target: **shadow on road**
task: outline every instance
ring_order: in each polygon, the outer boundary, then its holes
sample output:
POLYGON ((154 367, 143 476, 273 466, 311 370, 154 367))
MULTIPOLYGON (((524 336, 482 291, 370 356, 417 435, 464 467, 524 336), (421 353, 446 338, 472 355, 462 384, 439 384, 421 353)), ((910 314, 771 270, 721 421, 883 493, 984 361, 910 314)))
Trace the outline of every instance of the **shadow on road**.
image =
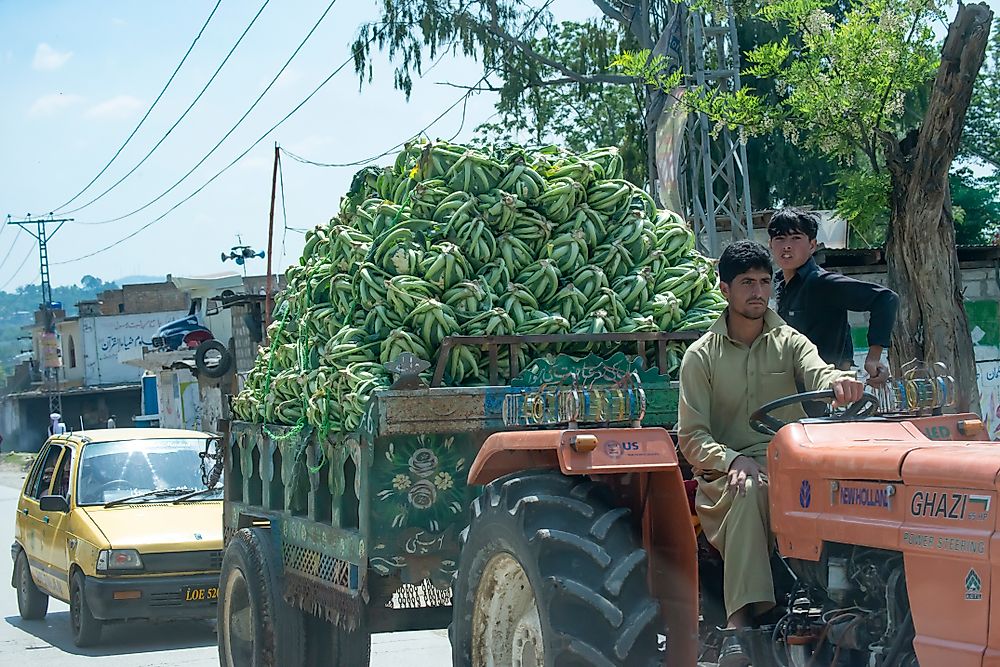
POLYGON ((101 657, 214 646, 217 642, 213 621, 183 621, 165 622, 133 621, 121 623, 110 623, 105 626, 99 644, 94 647, 82 649, 75 646, 71 639, 69 611, 49 613, 44 620, 25 621, 17 615, 5 617, 7 624, 36 637, 41 643, 28 649, 41 651, 52 647, 73 655, 101 657))

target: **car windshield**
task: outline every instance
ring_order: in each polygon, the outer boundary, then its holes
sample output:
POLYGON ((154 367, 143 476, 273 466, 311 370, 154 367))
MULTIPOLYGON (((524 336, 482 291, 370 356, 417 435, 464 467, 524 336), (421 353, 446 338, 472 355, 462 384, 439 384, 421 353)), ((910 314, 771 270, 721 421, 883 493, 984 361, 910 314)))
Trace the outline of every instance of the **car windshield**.
MULTIPOLYGON (((78 474, 77 505, 105 504, 121 499, 148 493, 141 502, 167 502, 173 499, 169 494, 157 494, 152 492, 175 490, 177 496, 204 489, 202 461, 198 454, 205 451, 205 438, 173 438, 169 439, 142 439, 89 444, 84 447, 78 474)), ((215 494, 203 494, 192 499, 213 499, 215 494)), ((210 469, 211 461, 206 461, 206 470, 210 469)))

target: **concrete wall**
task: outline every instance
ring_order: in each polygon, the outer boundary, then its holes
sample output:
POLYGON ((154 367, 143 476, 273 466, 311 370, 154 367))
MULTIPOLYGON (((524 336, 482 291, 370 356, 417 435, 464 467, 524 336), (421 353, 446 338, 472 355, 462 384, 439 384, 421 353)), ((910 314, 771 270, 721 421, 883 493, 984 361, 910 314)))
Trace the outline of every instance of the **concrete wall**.
POLYGON ((71 319, 57 324, 57 331, 59 336, 62 353, 62 369, 60 375, 61 379, 69 386, 77 386, 82 385, 84 380, 85 350, 79 319, 71 319))
POLYGON ((187 297, 171 282, 158 283, 126 285, 120 289, 104 291, 99 297, 102 314, 107 315, 152 313, 164 311, 187 309, 187 297))
MULTIPOLYGON (((1000 268, 989 262, 970 262, 962 264, 963 293, 965 298, 965 306, 974 345, 979 389, 981 397, 980 412, 992 440, 1000 440, 1000 268)), ((854 340, 856 362, 861 365, 867 352, 868 313, 848 313, 854 340)), ((887 281, 886 267, 839 267, 834 270, 858 279, 885 285, 887 281)))
POLYGON ((121 315, 80 318, 80 325, 85 352, 84 380, 88 386, 138 382, 143 372, 137 367, 118 362, 118 353, 142 346, 143 342, 149 343, 161 325, 185 316, 186 310, 131 315, 121 315))

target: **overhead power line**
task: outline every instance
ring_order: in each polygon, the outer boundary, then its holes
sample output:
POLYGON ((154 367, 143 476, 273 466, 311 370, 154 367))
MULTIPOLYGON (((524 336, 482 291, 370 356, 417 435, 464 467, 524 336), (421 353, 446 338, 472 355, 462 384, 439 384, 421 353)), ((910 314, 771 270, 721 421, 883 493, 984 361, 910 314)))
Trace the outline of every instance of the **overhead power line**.
POLYGON ((239 119, 229 130, 197 163, 170 187, 152 200, 128 213, 112 218, 87 224, 106 224, 119 221, 141 212, 158 202, 184 182, 192 174, 233 134, 256 107, 277 81, 311 37, 338 0, 331 0, 328 6, 298 46, 271 81, 239 119))
MULTIPOLYGON (((458 136, 465 124, 465 105, 473 93, 478 92, 478 87, 487 80, 490 75, 498 69, 494 67, 488 70, 477 82, 470 86, 468 91, 425 126, 407 139, 375 155, 363 159, 350 162, 340 163, 319 162, 295 154, 282 147, 282 151, 291 158, 301 163, 320 167, 335 168, 343 168, 363 166, 390 155, 404 146, 413 138, 424 134, 441 120, 449 113, 461 104, 463 108, 462 122, 458 131, 451 140, 458 136)), ((545 4, 536 11, 517 36, 518 41, 522 38, 529 28, 548 7, 552 5, 555 0, 548 0, 545 4)), ((440 62, 440 58, 433 64, 431 70, 440 62)))
POLYGON ((161 91, 139 122, 109 161, 87 185, 74 196, 53 210, 57 212, 64 208, 77 199, 93 185, 107 170, 119 156, 145 122, 165 93, 206 29, 220 5, 222 0, 217 1, 211 12, 161 91))
MULTIPOLYGON (((98 195, 84 204, 65 213, 69 214, 77 212, 88 207, 108 194, 129 177, 144 164, 163 143, 194 107, 212 84, 271 0, 265 0, 257 12, 209 79, 194 99, 180 116, 139 162, 113 184, 98 195)), ((83 223, 79 224, 106 224, 111 221, 83 223)))
POLYGON ((15 279, 34 252, 34 244, 32 244, 25 256, 9 279, 0 287, 0 291, 5 290, 8 285, 15 279))
MULTIPOLYGON (((347 59, 322 81, 300 102, 280 120, 273 125, 246 149, 224 167, 214 174, 211 178, 189 195, 175 204, 165 212, 126 236, 110 244, 92 252, 71 259, 52 263, 60 265, 72 263, 98 255, 119 245, 132 238, 162 220, 179 207, 199 194, 220 176, 234 166, 254 148, 267 138, 272 132, 286 122, 306 104, 341 71, 355 60, 353 52, 347 59)), ((373 41, 378 38, 379 33, 375 33, 369 41, 373 41)))
MULTIPOLYGON (((23 232, 22 228, 18 227, 18 230, 7 252, 2 260, 0 260, 0 266, 5 266, 7 261, 16 245, 18 240, 23 232)), ((9 226, 5 224, 0 226, 0 230, 9 226)), ((7 216, 8 221, 11 216, 7 216)))

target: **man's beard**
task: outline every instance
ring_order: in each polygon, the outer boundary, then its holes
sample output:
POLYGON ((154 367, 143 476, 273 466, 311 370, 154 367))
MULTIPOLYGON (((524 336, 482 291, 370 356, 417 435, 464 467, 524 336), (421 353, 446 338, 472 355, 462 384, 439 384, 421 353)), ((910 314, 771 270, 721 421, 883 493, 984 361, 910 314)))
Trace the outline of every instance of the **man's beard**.
POLYGON ((763 308, 758 312, 750 310, 756 304, 748 304, 743 308, 736 310, 737 313, 746 319, 753 320, 759 320, 764 318, 766 311, 766 304, 760 304, 763 308))

